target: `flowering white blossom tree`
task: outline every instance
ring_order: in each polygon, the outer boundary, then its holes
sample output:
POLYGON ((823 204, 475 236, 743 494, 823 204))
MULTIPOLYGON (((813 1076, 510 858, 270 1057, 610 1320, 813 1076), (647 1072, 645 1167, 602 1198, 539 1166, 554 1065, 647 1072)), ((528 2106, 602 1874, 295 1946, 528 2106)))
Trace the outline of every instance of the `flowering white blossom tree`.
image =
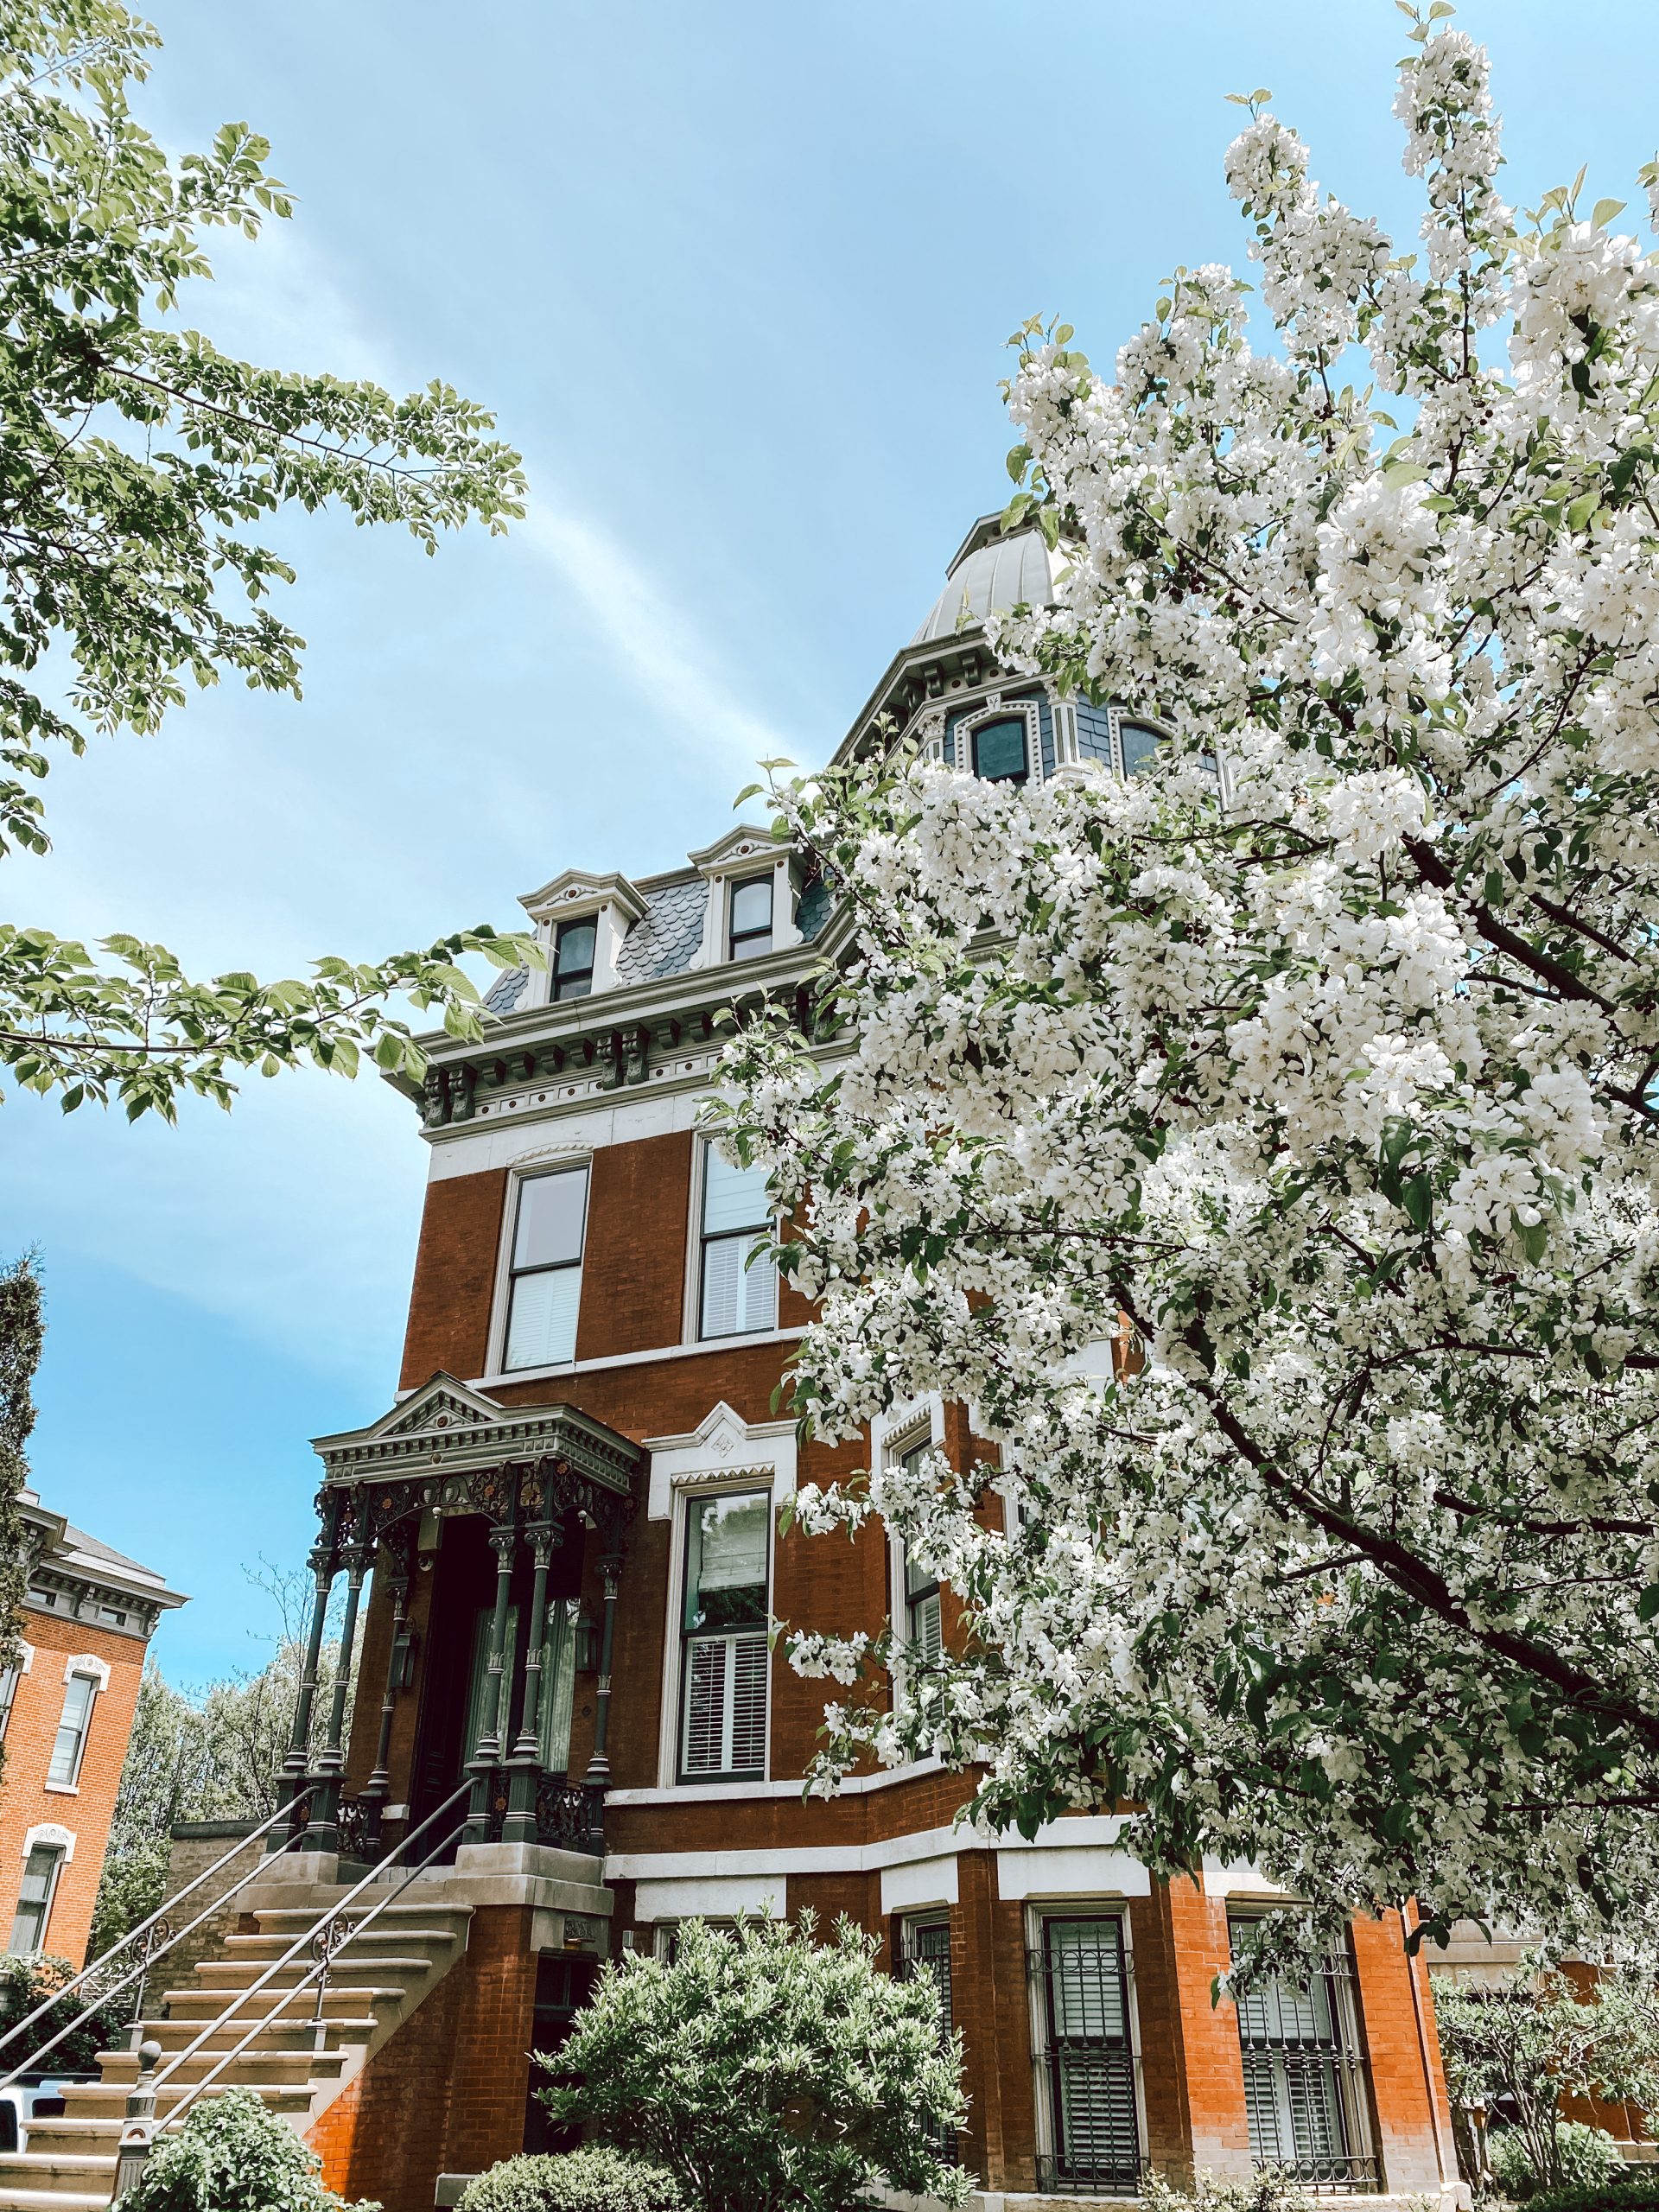
POLYGON ((1087 769, 1020 790, 893 755, 775 785, 785 833, 819 856, 853 911, 836 1034, 816 1043, 755 1023, 730 1048, 727 1141, 768 1166, 792 1224, 780 1262, 822 1311, 800 1347, 793 1401, 810 1432, 837 1439, 925 1392, 965 1403, 1001 1454, 961 1475, 936 1455, 798 1502, 811 1529, 878 1513, 961 1598, 962 1619, 935 1671, 866 1637, 797 1639, 795 1664, 862 1689, 833 1707, 821 1787, 856 1760, 937 1755, 977 1771, 976 1815, 1027 1829, 1068 1808, 1132 1806, 1124 1840, 1159 1869, 1250 1855, 1333 1921, 1413 1897, 1433 1931, 1462 1913, 1541 1920, 1562 1939, 1635 1931, 1659 1909, 1659 261, 1563 188, 1521 217, 1503 203, 1485 56, 1435 5, 1414 25, 1395 105, 1428 204, 1416 255, 1314 187, 1302 143, 1254 96, 1226 171, 1249 223, 1275 350, 1247 344, 1243 283, 1223 266, 1179 271, 1106 379, 1054 328, 1020 334, 1010 524, 1038 525, 1068 559, 1052 608, 1019 610, 994 632, 1003 664, 1160 721, 1170 733, 1140 776, 1087 769))

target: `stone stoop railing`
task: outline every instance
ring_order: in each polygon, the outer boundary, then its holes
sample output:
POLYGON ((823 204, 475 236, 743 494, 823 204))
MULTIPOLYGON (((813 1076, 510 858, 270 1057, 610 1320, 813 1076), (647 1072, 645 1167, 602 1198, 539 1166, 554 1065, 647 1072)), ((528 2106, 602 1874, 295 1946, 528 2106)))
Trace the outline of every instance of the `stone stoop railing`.
POLYGON ((305 1904, 255 1907, 257 1933, 230 1935, 215 1956, 197 1962, 193 1983, 168 1991, 160 2017, 144 2020, 134 2032, 132 2050, 100 2054, 99 2082, 67 2088, 64 2115, 30 2123, 26 2150, 0 2155, 0 2212, 99 2212, 110 2203, 128 2091, 138 2078, 137 2044, 147 2039, 161 2044, 162 2070, 213 2022, 213 2036, 158 2090, 156 2114, 164 2143, 167 2114, 257 2027, 245 2049, 217 2072, 206 2096, 232 2085, 251 2087, 303 2137, 465 1953, 471 1907, 457 1904, 423 1904, 414 1897, 384 1907, 370 1929, 333 1948, 322 1987, 297 1986, 315 1972, 318 1958, 306 1948, 232 2012, 236 1991, 253 1985, 347 1891, 307 1888, 305 1904))

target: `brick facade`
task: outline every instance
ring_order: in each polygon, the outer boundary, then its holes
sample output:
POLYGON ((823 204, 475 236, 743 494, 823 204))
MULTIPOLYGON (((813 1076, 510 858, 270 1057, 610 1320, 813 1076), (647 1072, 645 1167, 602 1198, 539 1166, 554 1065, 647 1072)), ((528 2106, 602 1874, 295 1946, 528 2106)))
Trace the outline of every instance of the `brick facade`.
POLYGON ((21 1508, 34 1562, 17 1628, 25 1652, 5 1720, 0 1778, 0 1942, 16 1937, 18 1899, 32 1841, 61 1851, 39 1950, 80 1967, 83 1962, 150 1634, 161 1611, 185 1602, 149 1570, 96 1543, 25 1492, 21 1508), (72 1675, 95 1687, 73 1780, 52 1781, 49 1773, 72 1675))
MULTIPOLYGON (((566 922, 594 922, 593 995, 548 1004, 545 980, 525 975, 493 999, 501 1020, 481 1045, 436 1039, 419 1104, 432 1156, 397 1407, 368 1428, 319 1442, 332 1484, 400 1486, 372 1525, 402 1517, 416 1680, 395 1703, 390 1764, 393 1807, 437 1803, 466 1767, 461 1714, 493 1618, 483 1495, 468 1471, 491 1465, 517 1499, 527 1414, 569 1407, 638 1460, 613 1607, 602 1879, 613 1896, 613 1944, 656 1945, 678 1917, 767 1910, 849 1916, 895 1947, 910 1916, 948 1923, 954 2022, 963 2031, 970 2107, 962 2152, 991 2193, 1089 2182, 1071 2130, 1086 2038, 1054 1993, 1053 1944, 1084 1944, 1120 2043, 1113 2157, 1187 2181, 1198 2168, 1245 2175, 1274 2124, 1294 2125, 1281 2050, 1242 2050, 1239 2017, 1211 1992, 1228 1961, 1230 1904, 1271 1910, 1276 1896, 1243 1869, 1157 1886, 1116 1846, 1110 1818, 1062 1820, 1033 1841, 982 1839, 955 1825, 972 1781, 932 1770, 856 1775, 834 1801, 804 1800, 824 1695, 745 1636, 738 1728, 739 1647, 696 1642, 731 1630, 731 1616, 683 1598, 695 1505, 732 1491, 766 1491, 774 1510, 765 1609, 798 1627, 881 1630, 894 1608, 895 1562, 882 1529, 811 1538, 778 1527, 776 1510, 798 1487, 868 1467, 881 1438, 833 1450, 798 1443, 778 1395, 808 1306, 784 1284, 774 1303, 708 1279, 736 1334, 701 1340, 702 1200, 710 1174, 698 1126, 731 1007, 767 998, 809 1019, 828 898, 763 831, 741 825, 679 870, 637 883, 570 870, 524 901, 550 948, 566 922), (505 1373, 507 1243, 525 1179, 581 1165, 588 1175, 574 1338, 543 1336, 574 1356, 505 1373), (739 953, 729 929, 734 885, 772 883, 772 938, 739 953), (757 1685, 765 1684, 764 1742, 754 1735, 757 1685), (1246 2107, 1246 2066, 1255 2086, 1255 2141, 1246 2107)), ((523 2111, 531 1925, 503 1917, 409 2023, 326 2124, 330 2175, 348 2194, 385 2179, 367 2147, 401 2129, 453 2171, 517 2149, 523 2111)), ((1391 2190, 1434 2189, 1452 2172, 1429 1994, 1392 1918, 1353 1930, 1352 2021, 1332 2044, 1330 2140, 1291 2146, 1318 2177, 1391 2190)), ((1002 684, 982 636, 949 620, 899 656, 848 745, 855 750, 880 713, 938 749, 957 718, 1002 684)), ((617 1508, 594 1492, 584 1525, 564 1520, 548 1587, 586 1624, 571 1711, 568 1777, 587 1776, 606 1699, 592 1641, 608 1605, 601 1558, 617 1508)), ((389 1600, 372 1593, 347 1779, 359 1790, 372 1769, 389 1645, 389 1600)), ((962 1470, 996 1459, 958 1405, 913 1408, 962 1470)), ((498 1521, 512 1620, 527 1618, 531 1568, 507 1510, 498 1521)), ((1075 722, 1039 701, 1044 773, 1079 759, 1075 722)), ((709 1591, 753 1589, 751 1539, 732 1537, 733 1553, 709 1591)), ((995 550, 990 518, 971 533, 950 574, 995 550)), ((572 1275, 537 1293, 544 1316, 577 1288, 572 1275)), ((493 1780, 475 1801, 472 1841, 500 1795, 493 1780)), ((522 1651, 516 1649, 507 1717, 524 1709, 522 1651)), ((940 1607, 947 1639, 958 1618, 948 1590, 940 1607)))

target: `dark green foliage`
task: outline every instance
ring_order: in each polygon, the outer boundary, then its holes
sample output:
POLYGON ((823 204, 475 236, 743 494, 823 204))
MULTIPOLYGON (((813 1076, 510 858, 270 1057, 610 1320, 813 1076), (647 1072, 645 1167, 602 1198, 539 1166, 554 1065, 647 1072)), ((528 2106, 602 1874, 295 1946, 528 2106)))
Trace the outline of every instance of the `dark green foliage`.
POLYGON ((1659 2201, 1659 2166, 1628 2167, 1624 2176, 1606 2183, 1586 2187, 1564 2189, 1538 2194, 1528 2200, 1528 2212, 1651 2212, 1659 2201))
POLYGON ((460 2212, 678 2212, 683 2201, 673 2177, 663 2168, 605 2145, 591 2145, 563 2154, 518 2156, 499 2163, 472 2183, 461 2201, 460 2212))
POLYGON ((669 2169, 697 2212, 851 2212, 880 2179, 897 2191, 960 2203, 970 2185, 961 2168, 940 2160, 937 2138, 964 2120, 959 2038, 941 2039, 938 1992, 928 1976, 901 1981, 877 1969, 878 1942, 843 1918, 828 1943, 817 1942, 811 1915, 795 1923, 741 1920, 729 1933, 693 1920, 681 1925, 672 1961, 632 1953, 607 1964, 550 2069, 579 2083, 541 2093, 555 2116, 669 2169))
MULTIPOLYGON (((161 2137, 137 2184, 121 2201, 124 2212, 342 2212, 342 2200, 322 2186, 319 2158, 251 2089, 233 2088, 203 2100, 188 2113, 179 2132, 161 2137)), ((364 2203, 351 2212, 379 2212, 379 2208, 364 2203)))
POLYGON ((16 1663, 18 1619, 29 1569, 16 1500, 29 1474, 24 1448, 35 1421, 31 1387, 39 1363, 44 1333, 40 1285, 33 1255, 26 1255, 0 1270, 0 1668, 16 1663))
MULTIPOLYGON (((27 2016, 41 2001, 72 1979, 77 1969, 66 1960, 43 1955, 28 1958, 0 1957, 0 2034, 27 2016)), ((99 2051, 125 2046, 131 2007, 119 1997, 41 2057, 41 2065, 46 2072, 93 2073, 99 2051)), ((80 2012, 90 1994, 83 1990, 53 2007, 27 2035, 0 2050, 0 2072, 8 2072, 23 2064, 80 2012)))

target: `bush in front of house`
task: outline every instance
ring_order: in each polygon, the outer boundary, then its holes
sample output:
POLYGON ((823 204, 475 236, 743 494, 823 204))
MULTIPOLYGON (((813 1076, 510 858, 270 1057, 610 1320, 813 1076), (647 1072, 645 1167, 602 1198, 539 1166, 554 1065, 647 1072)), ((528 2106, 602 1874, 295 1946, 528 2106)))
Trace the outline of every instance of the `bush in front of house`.
POLYGON ((1143 2212, 1314 2212, 1313 2200, 1283 2166, 1268 2166, 1257 2169, 1248 2177, 1222 2177, 1205 2170, 1197 2172, 1191 2191, 1178 2190, 1159 2175, 1148 2175, 1141 2183, 1140 2194, 1143 2212))
MULTIPOLYGON (((41 2003, 73 1980, 77 1971, 67 1960, 44 1955, 0 1957, 0 2035, 28 2016, 41 2003)), ((40 2057, 41 2069, 48 2073, 93 2073, 99 2051, 124 2046, 130 2014, 130 1993, 93 2012, 86 2022, 40 2057)), ((79 1992, 51 2007, 26 2035, 0 2049, 0 2072, 9 2072, 27 2063, 55 2033, 75 2018, 87 2000, 86 1992, 79 1992)))
POLYGON ((119 2200, 120 2212, 381 2212, 381 2207, 365 2202, 348 2207, 321 2182, 321 2160, 251 2089, 233 2088, 200 2101, 189 2111, 180 2130, 160 2136, 137 2183, 119 2200))
POLYGON ((844 1918, 823 1943, 807 1913, 796 1923, 741 1920, 728 1932, 693 1919, 680 1925, 671 1960, 629 1952, 607 1964, 562 2050, 543 2064, 576 2082, 540 2093, 554 2117, 668 2169, 697 2212, 853 2212, 876 2186, 960 2205, 970 2186, 967 2174, 940 2154, 941 2138, 964 2121, 959 2037, 942 2032, 938 1987, 928 1974, 901 1980, 877 1968, 880 1942, 844 1918))
MULTIPOLYGON (((1582 2123, 1556 2120, 1554 2135, 1555 2182, 1547 2195, 1600 2190, 1625 2176, 1630 2171, 1613 2138, 1605 2131, 1582 2123)), ((1489 2139, 1489 2159, 1495 2184, 1504 2196, 1525 2202, 1542 2202, 1547 2190, 1527 2138, 1519 2128, 1495 2129, 1489 2139)))
POLYGON ((1659 2204, 1659 2165, 1624 2166, 1623 2176, 1593 2185, 1541 2192, 1527 2200, 1527 2212, 1653 2212, 1659 2204))
POLYGON ((459 2212, 678 2212, 683 2200, 673 2176, 661 2167, 607 2145, 594 2145, 563 2153, 519 2155, 501 2162, 472 2182, 461 2199, 459 2212))

